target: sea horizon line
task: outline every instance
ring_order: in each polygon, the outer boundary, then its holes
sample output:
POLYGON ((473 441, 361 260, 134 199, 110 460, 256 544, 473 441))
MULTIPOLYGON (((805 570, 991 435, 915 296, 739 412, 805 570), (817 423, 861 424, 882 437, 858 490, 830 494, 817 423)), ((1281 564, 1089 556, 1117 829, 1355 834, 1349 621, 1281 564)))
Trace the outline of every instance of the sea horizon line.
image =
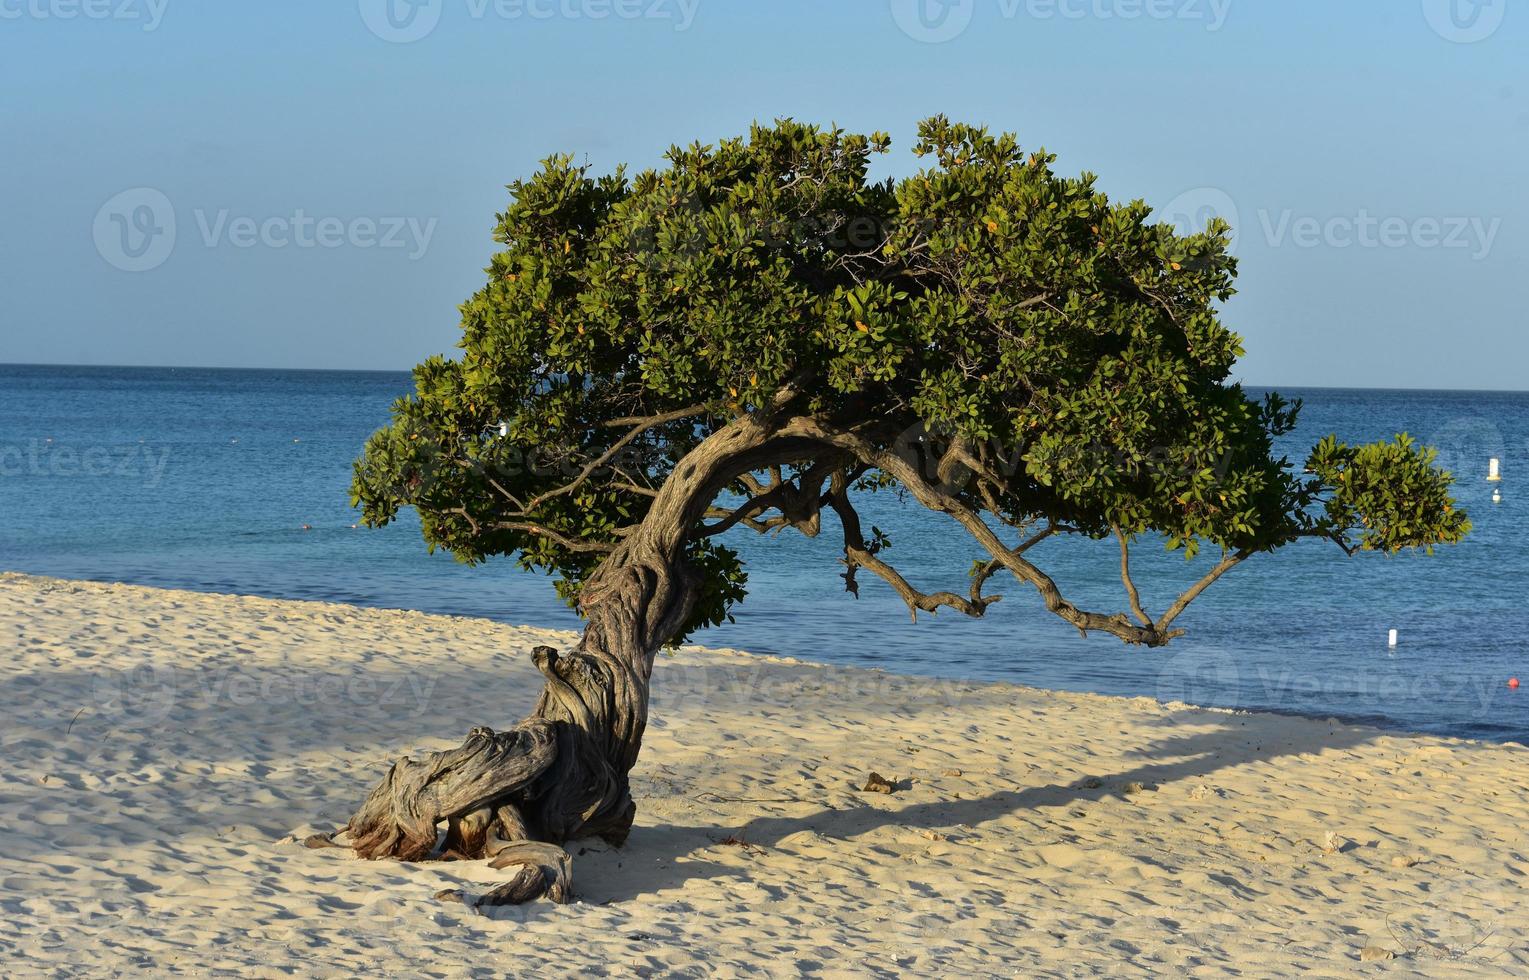
MULTIPOLYGON (((287 373, 385 375, 409 375, 413 368, 354 368, 265 366, 62 363, 48 362, 0 362, 0 369, 27 368, 93 370, 186 371, 242 373, 287 373)), ((1234 378, 1232 382, 1251 389, 1275 391, 1310 391, 1512 395, 1529 394, 1529 388, 1519 389, 1484 387, 1441 387, 1313 384, 1301 383, 1271 383, 1234 378)))

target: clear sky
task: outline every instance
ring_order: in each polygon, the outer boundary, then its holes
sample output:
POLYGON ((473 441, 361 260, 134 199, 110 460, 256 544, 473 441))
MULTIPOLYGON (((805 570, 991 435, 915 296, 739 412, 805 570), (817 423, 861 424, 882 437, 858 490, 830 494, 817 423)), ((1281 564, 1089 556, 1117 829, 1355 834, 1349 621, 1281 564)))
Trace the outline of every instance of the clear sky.
POLYGON ((668 145, 743 133, 751 122, 783 116, 891 133, 898 143, 883 172, 910 173, 908 147, 917 119, 938 112, 1018 133, 1023 144, 1057 152, 1064 171, 1093 170, 1112 197, 1139 197, 1187 222, 1219 209, 1237 223, 1243 277, 1226 319, 1247 338, 1243 377, 1252 383, 1529 389, 1524 287, 1529 261, 1529 3, 1518 0, 490 0, 0 0, 0 362, 403 368, 456 342, 456 306, 480 283, 505 185, 555 150, 584 154, 596 167, 654 164, 668 145))

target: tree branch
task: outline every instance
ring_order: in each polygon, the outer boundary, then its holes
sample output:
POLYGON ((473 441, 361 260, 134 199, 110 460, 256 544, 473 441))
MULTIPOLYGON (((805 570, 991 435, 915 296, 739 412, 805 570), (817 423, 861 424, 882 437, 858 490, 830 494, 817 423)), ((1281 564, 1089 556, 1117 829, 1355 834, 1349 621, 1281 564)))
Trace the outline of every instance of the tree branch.
POLYGON ((1120 554, 1120 574, 1133 612, 1144 626, 1153 626, 1153 620, 1145 611, 1141 602, 1139 592, 1131 576, 1129 561, 1129 548, 1128 539, 1118 526, 1113 529, 1119 542, 1120 554))
POLYGON ((881 449, 859 433, 834 429, 815 419, 798 419, 797 427, 828 444, 843 448, 899 480, 926 508, 951 515, 1006 569, 1038 590, 1048 609, 1086 634, 1092 630, 1109 633, 1129 643, 1158 647, 1183 633, 1168 627, 1201 592, 1232 567, 1249 556, 1243 552, 1227 556, 1207 576, 1182 595, 1159 621, 1136 625, 1125 613, 1108 615, 1081 610, 1064 597, 1053 579, 1003 542, 974 509, 958 497, 928 482, 918 468, 893 452, 881 449))
POLYGON ((527 516, 542 504, 551 499, 568 494, 582 485, 602 466, 614 459, 629 445, 646 432, 656 426, 682 420, 705 411, 707 406, 691 406, 683 409, 637 419, 623 419, 607 424, 613 426, 630 422, 634 423, 627 433, 599 456, 587 463, 576 477, 566 485, 540 494, 530 500, 522 509, 522 514, 527 516))
POLYGON ((635 427, 641 432, 658 425, 705 413, 712 409, 712 404, 703 403, 668 412, 645 416, 630 416, 613 419, 602 422, 602 426, 612 428, 635 427))
MULTIPOLYGON (((745 473, 738 479, 755 495, 735 509, 709 508, 706 516, 718 519, 716 523, 702 527, 698 533, 708 537, 723 533, 741 523, 760 533, 788 526, 794 527, 810 538, 819 534, 821 509, 828 504, 828 497, 822 492, 824 483, 841 475, 836 471, 847 461, 843 453, 834 453, 829 457, 815 460, 792 480, 785 478, 780 465, 770 466, 771 482, 767 487, 751 473, 745 473), (772 509, 780 511, 780 516, 761 521, 757 519, 760 514, 772 509)), ((864 472, 863 468, 855 471, 854 479, 864 472)))
POLYGON ((1251 556, 1252 552, 1246 549, 1224 555, 1221 560, 1203 577, 1181 595, 1156 623, 1158 630, 1165 630, 1188 606, 1196 598, 1207 588, 1228 571, 1251 556))
POLYGON ((934 613, 941 607, 949 607, 975 618, 983 616, 988 606, 1001 600, 999 596, 981 597, 980 588, 974 586, 971 600, 949 592, 926 594, 919 591, 891 566, 878 557, 874 549, 865 542, 859 516, 843 491, 827 494, 828 503, 840 518, 845 540, 846 588, 858 598, 858 586, 854 579, 855 570, 863 566, 889 583, 908 606, 915 623, 918 610, 934 613))
MULTIPOLYGON (((1010 554, 1017 556, 1025 553, 1033 547, 1065 529, 1053 522, 1048 522, 1048 526, 1010 550, 1010 554)), ((1006 566, 997 559, 991 559, 973 575, 972 595, 974 599, 980 594, 980 589, 992 575, 1006 566)))
POLYGON ((571 551, 593 553, 609 553, 616 550, 617 544, 611 543, 572 539, 543 525, 526 521, 495 522, 491 527, 496 530, 507 531, 517 531, 550 539, 560 546, 571 551))
POLYGON ((741 506, 730 511, 716 508, 709 509, 708 516, 721 516, 721 520, 701 528, 700 533, 708 537, 723 533, 744 522, 760 533, 789 523, 784 516, 772 522, 760 522, 753 519, 771 509, 790 507, 794 499, 795 487, 788 482, 781 482, 760 495, 752 497, 741 506))

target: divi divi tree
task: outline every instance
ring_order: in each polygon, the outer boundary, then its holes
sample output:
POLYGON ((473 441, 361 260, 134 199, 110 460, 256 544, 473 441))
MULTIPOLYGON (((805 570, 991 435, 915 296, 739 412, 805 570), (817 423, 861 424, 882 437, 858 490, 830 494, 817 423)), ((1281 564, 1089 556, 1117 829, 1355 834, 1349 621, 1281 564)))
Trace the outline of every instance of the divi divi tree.
POLYGON ((523 864, 510 900, 569 894, 555 846, 590 835, 620 844, 635 819, 628 775, 640 753, 656 651, 724 618, 746 592, 744 566, 719 537, 732 529, 819 531, 838 530, 851 591, 860 572, 882 577, 914 610, 984 615, 1001 586, 1020 590, 1075 627, 1151 648, 1170 643, 1185 607, 1235 566, 1306 538, 1349 552, 1400 550, 1458 541, 1470 528, 1429 452, 1405 438, 1355 447, 1328 436, 1297 464, 1273 454, 1273 439, 1292 430, 1299 406, 1275 396, 1254 400, 1228 378, 1242 347, 1219 317, 1237 271, 1223 222, 1189 235, 1156 220, 1143 202, 1113 203, 1085 176, 1059 177, 1048 153, 1024 153, 1014 137, 935 118, 921 124, 915 150, 925 168, 900 180, 870 180, 867 167, 890 140, 782 121, 720 144, 672 148, 662 169, 597 176, 563 156, 512 187, 485 285, 462 306, 461 355, 427 360, 357 464, 353 492, 368 525, 387 525, 404 506, 417 510, 427 542, 472 563, 502 554, 555 575, 557 588, 587 622, 576 647, 533 654, 546 683, 533 713, 510 730, 475 729, 460 749, 397 763, 345 828, 346 843, 363 856, 416 860, 446 850, 523 864), (952 546, 972 549, 971 579, 934 592, 893 564, 895 549, 857 513, 864 494, 893 491, 949 520, 952 546), (1120 608, 1080 609, 1031 557, 1038 541, 1081 537, 1119 541, 1120 608), (1132 581, 1130 548, 1144 537, 1202 558, 1203 578, 1156 605, 1132 581))

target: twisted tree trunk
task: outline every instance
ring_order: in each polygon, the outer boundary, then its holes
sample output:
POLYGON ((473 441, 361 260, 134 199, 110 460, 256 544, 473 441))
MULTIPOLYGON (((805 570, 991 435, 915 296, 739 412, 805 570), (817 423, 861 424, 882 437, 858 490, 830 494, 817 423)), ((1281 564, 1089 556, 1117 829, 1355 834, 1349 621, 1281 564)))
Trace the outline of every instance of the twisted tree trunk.
POLYGON ((636 814, 628 776, 638 757, 647 717, 651 671, 657 650, 676 636, 691 614, 698 583, 683 557, 689 537, 717 493, 744 472, 804 448, 799 441, 773 437, 762 421, 745 417, 713 434, 691 453, 665 483, 642 525, 590 576, 580 599, 588 623, 578 646, 565 654, 544 645, 532 653, 546 683, 533 713, 508 732, 475 728, 461 747, 420 760, 399 759, 351 819, 344 831, 359 856, 414 861, 431 857, 496 858, 494 865, 522 864, 516 879, 479 902, 526 901, 544 894, 566 902, 572 894, 567 860, 549 861, 545 848, 516 847, 523 842, 559 845, 592 836, 619 846, 626 839, 636 814))

